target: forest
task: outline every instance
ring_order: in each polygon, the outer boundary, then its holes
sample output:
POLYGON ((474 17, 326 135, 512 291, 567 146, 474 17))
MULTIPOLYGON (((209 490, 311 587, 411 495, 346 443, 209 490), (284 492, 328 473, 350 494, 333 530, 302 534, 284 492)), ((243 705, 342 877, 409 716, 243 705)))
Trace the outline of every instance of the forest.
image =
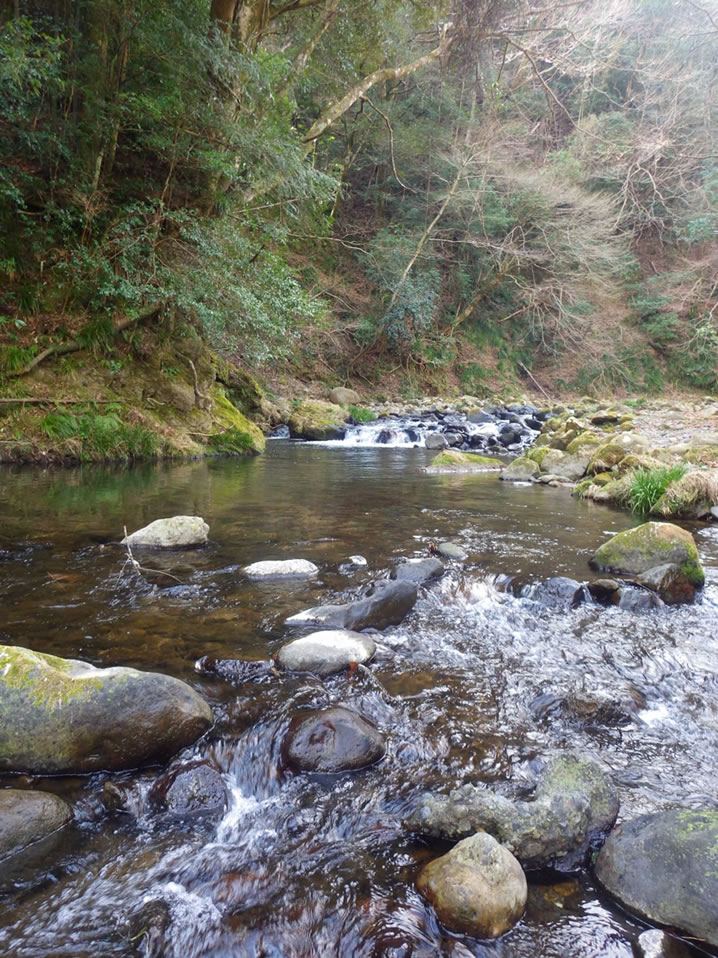
POLYGON ((480 393, 535 378, 559 393, 717 389, 718 185, 716 138, 718 6, 710 0, 580 0, 559 4, 513 0, 460 0, 425 2, 322 0, 7 0, 0 15, 0 372, 5 393, 15 396, 28 372, 78 349, 113 368, 154 350, 153 341, 189 326, 220 355, 270 381, 278 376, 379 391, 480 393))

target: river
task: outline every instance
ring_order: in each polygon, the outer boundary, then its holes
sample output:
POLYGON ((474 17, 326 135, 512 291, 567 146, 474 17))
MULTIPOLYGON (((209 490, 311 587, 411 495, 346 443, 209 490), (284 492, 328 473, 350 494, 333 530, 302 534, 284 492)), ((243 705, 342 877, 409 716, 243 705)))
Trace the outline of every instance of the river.
POLYGON ((426 475, 419 470, 431 456, 425 449, 319 445, 276 440, 263 457, 67 470, 7 469, 0 474, 0 641, 103 665, 129 665, 182 677, 210 702, 217 721, 211 734, 182 757, 211 759, 224 775, 231 801, 224 817, 184 821, 149 812, 145 798, 160 770, 19 781, 59 793, 75 806, 75 822, 50 846, 24 852, 0 864, 0 956, 250 956, 254 958, 474 956, 497 958, 631 958, 642 924, 624 914, 598 890, 589 871, 571 877, 531 876, 528 908, 522 922, 497 942, 481 942, 444 931, 413 886, 418 866, 448 847, 413 836, 403 824, 422 790, 481 780, 512 796, 530 790, 543 757, 566 748, 601 760, 621 791, 621 818, 675 806, 718 807, 718 528, 696 523, 693 530, 708 577, 705 592, 696 606, 637 613, 589 604, 574 609, 546 607, 531 598, 529 584, 557 575, 589 579, 588 558, 603 540, 637 521, 625 513, 571 498, 568 490, 499 482, 495 475, 426 475), (404 557, 425 555, 432 540, 458 541, 470 557, 424 591, 405 622, 377 636, 379 652, 368 673, 342 674, 325 680, 246 666, 232 682, 195 669, 200 657, 266 662, 289 635, 284 618, 313 604, 345 600, 404 557), (334 776, 293 775, 281 770, 280 745, 290 721, 302 708, 345 703, 373 721, 387 738, 385 759, 364 771, 334 776), (142 562, 177 577, 161 589, 125 564, 122 533, 173 513, 202 515, 211 527, 209 547, 142 562), (315 581, 250 583, 240 569, 257 559, 310 558, 321 570, 315 581), (625 721, 568 711, 561 704, 567 695, 636 705, 625 721), (108 783, 130 796, 130 809, 114 814, 105 807, 108 783), (356 553, 366 557, 366 567, 347 564, 356 553), (507 591, 509 578, 526 586, 507 591))

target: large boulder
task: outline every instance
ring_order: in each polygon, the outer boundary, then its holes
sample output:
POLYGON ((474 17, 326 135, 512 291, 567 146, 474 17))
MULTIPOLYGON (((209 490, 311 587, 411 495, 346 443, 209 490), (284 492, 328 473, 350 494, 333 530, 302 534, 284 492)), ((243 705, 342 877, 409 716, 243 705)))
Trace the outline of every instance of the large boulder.
POLYGON ((368 628, 383 629, 391 625, 398 625, 413 607, 417 598, 417 586, 413 582, 397 580, 377 580, 370 588, 369 592, 365 598, 341 605, 329 605, 314 607, 291 616, 285 622, 291 626, 301 626, 309 624, 319 624, 331 629, 344 629, 359 631, 368 628))
POLYGON ((448 448, 449 444, 444 434, 437 432, 430 432, 425 438, 425 448, 432 450, 443 450, 448 448))
POLYGON ((649 522, 617 534, 601 546, 589 561, 592 568, 602 571, 638 575, 656 567, 666 564, 675 564, 694 586, 701 587, 705 578, 693 537, 688 531, 670 523, 649 522))
POLYGON ((212 713, 206 702, 187 684, 171 676, 121 667, 101 669, 80 661, 64 659, 18 647, 0 646, 0 770, 36 774, 88 773, 100 770, 119 770, 163 761, 201 736, 212 724, 212 713))
POLYGON ((336 387, 329 392, 328 396, 330 403, 340 406, 351 405, 357 405, 361 402, 361 398, 355 390, 344 387, 336 387))
POLYGON ((651 922, 676 928, 690 937, 699 939, 713 947, 718 947, 718 809, 703 810, 675 809, 643 816, 618 826, 607 840, 596 861, 595 872, 599 881, 625 908, 651 922))
POLYGON ((376 645, 370 637, 350 630, 322 630, 302 637, 283 645, 277 654, 277 662, 280 667, 289 671, 311 672, 321 676, 327 676, 343 670, 352 665, 364 663, 371 660, 376 651, 376 645))
POLYGON ((159 519, 123 538, 122 544, 128 545, 132 548, 151 548, 176 549, 197 547, 207 543, 209 527, 200 516, 175 516, 174 517, 159 519))
POLYGON ((496 938, 512 928, 524 913, 527 897, 527 883, 523 870, 514 856, 489 835, 482 832, 461 841, 447 853, 424 866, 417 879, 417 889, 434 907, 440 921, 450 930, 480 938, 496 938))
POLYGON ((242 570, 249 577, 255 579, 278 578, 306 578, 316 576, 319 571, 318 567, 309 560, 299 559, 291 559, 287 560, 264 560, 253 563, 242 570))
POLYGON ((300 714, 293 719, 283 742, 281 751, 283 765, 296 771, 334 773, 362 768, 374 764, 382 758, 385 752, 384 740, 374 725, 352 710, 339 706, 334 706, 327 709, 300 714))
POLYGON ((486 831, 509 849, 527 869, 553 868, 565 872, 576 870, 583 865, 590 851, 598 847, 614 823, 618 812, 619 802, 614 786, 597 763, 568 754, 554 760, 548 767, 536 790, 534 801, 512 800, 486 789, 466 784, 445 795, 424 794, 409 821, 410 825, 423 834, 450 839, 462 838, 480 830, 486 831))
POLYGON ((318 400, 304 400, 299 402, 293 407, 288 422, 291 437, 313 441, 323 441, 343 438, 344 432, 344 423, 347 417, 346 411, 339 405, 318 400))
POLYGON ((30 844, 46 837, 65 825, 72 817, 72 810, 66 802, 54 794, 41 791, 7 788, 0 790, 0 859, 12 854, 30 844))

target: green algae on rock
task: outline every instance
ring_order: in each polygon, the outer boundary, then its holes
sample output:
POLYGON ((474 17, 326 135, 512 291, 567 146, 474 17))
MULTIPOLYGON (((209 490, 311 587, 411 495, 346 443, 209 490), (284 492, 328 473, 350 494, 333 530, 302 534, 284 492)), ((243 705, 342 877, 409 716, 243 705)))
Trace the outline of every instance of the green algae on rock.
POLYGON ((466 453, 456 450, 448 449, 441 452, 432 459, 430 466, 426 467, 424 471, 428 473, 462 473, 500 471, 504 465, 497 459, 476 454, 466 453))
POLYGON ((694 586, 702 587, 705 577, 692 535, 674 524, 661 522, 647 522, 637 527, 621 532, 603 544, 588 562, 593 569, 600 571, 637 575, 657 566, 672 564, 677 566, 694 586))
POLYGON ((291 437, 314 441, 323 441, 342 438, 343 432, 343 425, 348 416, 347 410, 338 405, 318 400, 307 399, 298 402, 294 405, 289 418, 288 425, 291 437))
POLYGON ((200 737, 213 724, 212 713, 206 702, 187 684, 171 676, 121 667, 100 669, 81 661, 65 659, 20 647, 0 646, 0 770, 36 774, 86 773, 101 770, 117 770, 165 760, 200 737))
POLYGON ((628 910, 651 922, 673 927, 714 947, 718 944, 718 809, 675 809, 642 816, 617 827, 603 847, 596 861, 595 874, 604 888, 628 910))

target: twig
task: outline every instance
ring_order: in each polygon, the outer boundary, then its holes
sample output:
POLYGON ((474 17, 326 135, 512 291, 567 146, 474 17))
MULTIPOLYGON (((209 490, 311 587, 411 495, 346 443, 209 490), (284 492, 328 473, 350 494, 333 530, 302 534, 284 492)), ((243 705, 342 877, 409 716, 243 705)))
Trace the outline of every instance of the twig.
POLYGON ((179 578, 167 572, 160 570, 151 569, 141 566, 139 562, 134 558, 128 539, 127 526, 123 526, 125 541, 125 545, 127 553, 127 557, 118 575, 117 584, 121 581, 126 566, 130 564, 136 572, 154 575, 163 575, 172 579, 181 585, 183 584, 179 578))
POLYGON ((522 362, 518 361, 518 365, 522 368, 546 398, 551 401, 550 397, 528 369, 522 362))

